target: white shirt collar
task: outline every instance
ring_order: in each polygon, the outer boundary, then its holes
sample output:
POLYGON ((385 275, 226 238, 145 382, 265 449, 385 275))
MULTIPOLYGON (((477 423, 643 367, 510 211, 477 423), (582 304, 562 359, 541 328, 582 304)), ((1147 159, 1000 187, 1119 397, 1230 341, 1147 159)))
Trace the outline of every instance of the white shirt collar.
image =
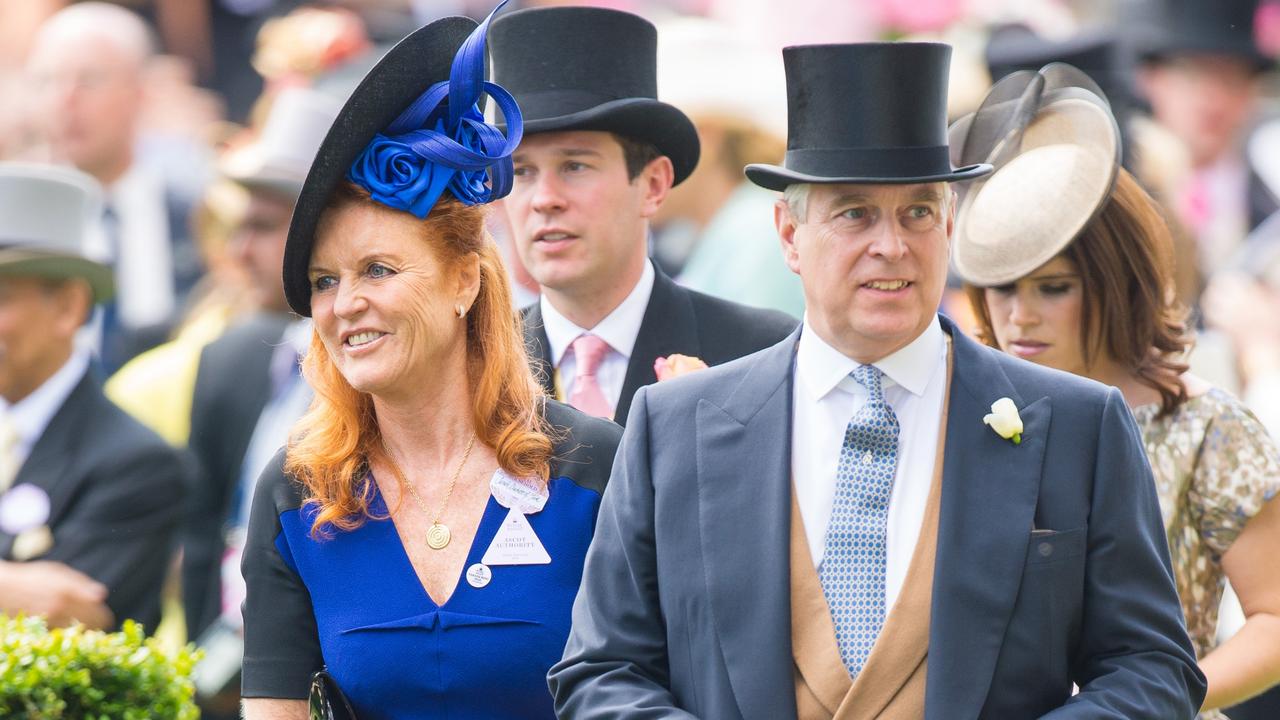
POLYGON ((553 367, 559 367, 562 359, 570 344, 580 335, 588 332, 601 338, 616 352, 629 359, 634 348, 635 342, 646 311, 655 281, 655 273, 651 261, 646 259, 640 279, 625 299, 608 315, 593 328, 585 329, 579 327, 555 309, 544 292, 539 301, 549 346, 550 358, 553 367))
POLYGON ((0 408, 8 414, 18 436, 20 445, 28 452, 43 433, 54 416, 62 406, 88 370, 91 352, 88 348, 76 347, 64 365, 28 396, 11 406, 0 398, 0 408))
MULTIPOLYGON (((922 396, 939 363, 945 361, 945 338, 936 314, 932 321, 921 334, 910 343, 892 354, 873 364, 885 374, 887 388, 891 383, 901 386, 916 396, 922 396)), ((798 384, 812 401, 820 400, 831 392, 854 370, 862 364, 846 356, 822 339, 811 327, 806 314, 797 352, 796 369, 798 384)))

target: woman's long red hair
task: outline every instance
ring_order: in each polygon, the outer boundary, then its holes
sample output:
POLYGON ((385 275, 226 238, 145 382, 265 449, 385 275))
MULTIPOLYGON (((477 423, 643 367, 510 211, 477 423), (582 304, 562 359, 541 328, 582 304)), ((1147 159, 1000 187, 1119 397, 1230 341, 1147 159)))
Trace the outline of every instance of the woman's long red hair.
MULTIPOLYGON (((513 310, 510 290, 497 248, 485 230, 483 207, 465 205, 446 195, 421 223, 423 244, 444 262, 457 261, 474 252, 480 258, 480 286, 478 295, 467 316, 467 368, 477 440, 495 449, 499 465, 514 476, 548 478, 553 447, 550 430, 540 412, 545 395, 529 369, 518 313, 513 310)), ((324 535, 327 525, 348 531, 360 526, 370 514, 373 486, 366 478, 370 459, 384 453, 371 396, 354 389, 336 368, 318 334, 314 333, 301 372, 315 392, 314 403, 294 427, 286 455, 285 470, 305 485, 307 504, 317 507, 311 534, 324 535)), ((324 232, 326 216, 339 209, 356 204, 369 204, 387 212, 398 212, 376 203, 363 189, 347 183, 334 192, 316 232, 324 232)))

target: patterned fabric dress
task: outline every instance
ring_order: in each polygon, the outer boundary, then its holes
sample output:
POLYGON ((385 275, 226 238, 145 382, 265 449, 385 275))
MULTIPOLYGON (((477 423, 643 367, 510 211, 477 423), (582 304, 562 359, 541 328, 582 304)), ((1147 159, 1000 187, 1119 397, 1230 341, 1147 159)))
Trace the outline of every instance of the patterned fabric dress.
MULTIPOLYGON (((1280 491, 1280 452, 1257 419, 1234 396, 1215 388, 1189 400, 1170 415, 1158 418, 1159 405, 1144 405, 1134 409, 1156 481, 1176 583, 1197 657, 1202 657, 1214 649, 1219 605, 1226 581, 1220 559, 1253 516, 1280 491)), ((1206 720, 1226 717, 1214 711, 1200 715, 1206 720)))

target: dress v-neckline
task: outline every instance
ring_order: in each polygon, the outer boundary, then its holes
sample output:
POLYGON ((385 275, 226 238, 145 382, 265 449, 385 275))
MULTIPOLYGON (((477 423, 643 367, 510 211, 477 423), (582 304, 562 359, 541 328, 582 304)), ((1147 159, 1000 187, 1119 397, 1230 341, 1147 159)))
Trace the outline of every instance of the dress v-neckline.
POLYGON ((405 580, 417 588, 421 595, 431 606, 433 610, 444 610, 462 592, 466 590, 465 574, 472 565, 479 562, 477 552, 482 542, 486 548, 498 531, 494 524, 495 508, 504 509, 499 506, 492 494, 488 496, 465 559, 455 578, 453 588, 443 602, 437 602, 426 587, 413 564, 394 518, 391 515, 381 491, 374 482, 377 501, 387 514, 385 521, 391 538, 395 543, 405 580))

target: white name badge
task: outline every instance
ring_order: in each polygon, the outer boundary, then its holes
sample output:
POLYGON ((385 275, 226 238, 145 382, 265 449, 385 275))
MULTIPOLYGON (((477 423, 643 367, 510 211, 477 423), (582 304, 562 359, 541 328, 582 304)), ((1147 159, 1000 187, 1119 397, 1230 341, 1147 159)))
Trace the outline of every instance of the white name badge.
POLYGON ((494 472, 491 481, 491 493, 501 506, 511 509, 516 509, 525 514, 532 514, 542 511, 548 499, 549 493, 547 486, 536 479, 524 478, 516 478, 500 468, 494 472))
POLYGON ((469 567, 465 574, 468 582, 472 587, 479 588, 486 587, 490 582, 492 578, 492 573, 488 566, 481 563, 475 563, 469 567))
POLYGON ((515 508, 511 508, 480 562, 488 566, 549 564, 551 559, 524 514, 515 508))

